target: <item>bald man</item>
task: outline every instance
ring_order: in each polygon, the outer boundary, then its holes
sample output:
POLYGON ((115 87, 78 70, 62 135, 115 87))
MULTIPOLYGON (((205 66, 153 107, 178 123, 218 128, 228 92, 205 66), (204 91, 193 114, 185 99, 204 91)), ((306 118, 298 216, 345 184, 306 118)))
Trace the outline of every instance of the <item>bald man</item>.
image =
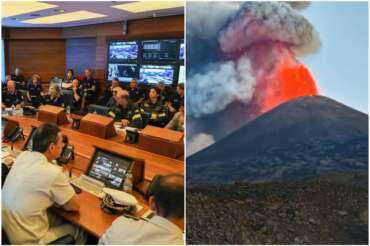
POLYGON ((16 83, 16 88, 18 89, 25 90, 26 88, 26 83, 25 78, 21 69, 19 68, 15 68, 15 72, 12 74, 11 75, 11 80, 14 80, 16 83))
POLYGON ((22 95, 16 88, 16 83, 14 80, 10 80, 7 82, 7 86, 6 90, 3 90, 2 93, 2 109, 8 108, 13 106, 13 105, 17 108, 15 109, 20 109, 21 107, 21 103, 22 103, 24 99, 22 95))
POLYGON ((129 95, 127 91, 125 90, 118 90, 116 97, 117 103, 118 104, 113 107, 109 109, 108 115, 115 119, 117 121, 121 121, 123 127, 129 126, 138 128, 142 128, 143 126, 143 120, 140 111, 139 107, 135 104, 131 103, 129 100, 129 95))
POLYGON ((109 244, 113 245, 117 244, 144 245, 142 244, 172 245, 179 245, 184 244, 184 238, 183 234, 184 226, 184 178, 179 175, 173 174, 159 177, 154 184, 153 191, 149 199, 149 205, 154 214, 154 216, 149 219, 134 219, 123 216, 118 217, 113 223, 111 227, 107 230, 99 240, 99 244, 109 244))
POLYGON ((107 107, 111 108, 117 105, 117 96, 119 92, 123 90, 121 87, 116 87, 112 89, 112 96, 109 100, 106 105, 107 107))

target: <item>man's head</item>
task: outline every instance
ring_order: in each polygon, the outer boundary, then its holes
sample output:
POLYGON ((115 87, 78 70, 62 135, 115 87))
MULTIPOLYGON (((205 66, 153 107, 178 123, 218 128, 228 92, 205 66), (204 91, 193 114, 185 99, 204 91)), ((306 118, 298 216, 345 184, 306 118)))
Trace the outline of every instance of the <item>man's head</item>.
POLYGON ((119 92, 123 90, 121 87, 114 87, 112 90, 113 97, 117 102, 117 96, 119 92))
POLYGON ((89 68, 88 68, 84 70, 85 77, 88 78, 92 78, 92 70, 89 68))
POLYGON ((72 87, 74 88, 78 88, 79 87, 79 83, 78 79, 73 79, 72 83, 72 87))
POLYGON ((32 151, 43 153, 45 155, 49 162, 58 158, 64 146, 63 139, 61 132, 57 125, 53 123, 45 123, 38 127, 33 135, 33 140, 32 151))
POLYGON ((22 70, 19 68, 15 68, 15 75, 17 76, 22 74, 22 70))
POLYGON ((182 97, 183 95, 184 97, 184 85, 185 84, 182 83, 178 84, 178 85, 176 89, 177 94, 182 97))
POLYGON ((128 104, 128 100, 129 100, 128 98, 129 96, 127 91, 125 90, 119 90, 117 96, 116 95, 117 99, 117 103, 125 108, 126 108, 128 104))
POLYGON ((130 88, 132 89, 136 89, 138 87, 138 83, 137 79, 132 79, 130 83, 130 88))
POLYGON ((158 95, 158 93, 156 89, 155 88, 151 88, 149 92, 149 98, 153 100, 156 99, 157 99, 158 95))
POLYGON ((165 85, 163 81, 160 81, 158 84, 158 89, 163 92, 165 89, 165 85))
POLYGON ((149 204, 152 210, 155 211, 158 215, 168 219, 184 219, 184 180, 183 176, 175 174, 170 174, 172 175, 161 176, 157 181, 153 190, 153 195, 149 199, 149 204))
POLYGON ((11 80, 8 80, 7 83, 7 90, 12 93, 14 93, 16 88, 16 84, 15 81, 11 80))
POLYGON ((118 78, 114 78, 113 77, 112 82, 111 84, 112 88, 118 87, 119 85, 119 79, 118 78))

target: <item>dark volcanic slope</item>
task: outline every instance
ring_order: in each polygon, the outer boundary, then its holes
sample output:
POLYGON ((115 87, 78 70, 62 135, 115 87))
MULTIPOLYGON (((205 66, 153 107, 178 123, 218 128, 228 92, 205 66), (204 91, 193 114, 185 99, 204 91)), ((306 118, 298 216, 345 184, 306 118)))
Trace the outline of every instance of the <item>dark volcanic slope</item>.
POLYGON ((187 179, 189 184, 200 183, 231 182, 235 180, 257 181, 298 180, 310 176, 325 174, 336 171, 344 171, 367 170, 368 163, 368 116, 333 100, 322 96, 310 96, 299 98, 285 103, 261 116, 243 127, 207 148, 187 158, 187 179))
POLYGON ((368 177, 367 172, 353 173, 339 174, 304 181, 294 182, 258 184, 238 183, 233 184, 192 187, 187 189, 187 244, 194 244, 364 244, 368 245, 368 177))

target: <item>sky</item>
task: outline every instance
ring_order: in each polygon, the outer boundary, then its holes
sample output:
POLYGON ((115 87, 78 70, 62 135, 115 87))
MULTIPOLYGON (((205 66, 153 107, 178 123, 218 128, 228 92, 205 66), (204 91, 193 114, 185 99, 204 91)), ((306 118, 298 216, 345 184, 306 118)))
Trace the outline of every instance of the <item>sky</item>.
POLYGON ((322 95, 327 96, 363 112, 368 113, 368 2, 312 2, 309 6, 301 12, 313 25, 319 33, 321 44, 320 50, 314 54, 300 59, 311 71, 316 81, 322 95))

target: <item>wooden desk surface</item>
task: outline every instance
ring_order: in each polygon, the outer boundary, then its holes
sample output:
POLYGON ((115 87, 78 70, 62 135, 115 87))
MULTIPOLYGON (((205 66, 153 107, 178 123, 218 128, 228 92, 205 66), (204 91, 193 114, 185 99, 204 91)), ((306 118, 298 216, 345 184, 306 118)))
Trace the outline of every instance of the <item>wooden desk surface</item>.
MULTIPOLYGON (((184 174, 184 166, 182 161, 173 159, 138 149, 134 146, 123 143, 122 138, 117 137, 107 140, 84 134, 72 129, 70 125, 61 125, 62 133, 68 136, 70 141, 75 147, 75 160, 73 160, 67 165, 62 168, 67 171, 72 167, 85 171, 87 170, 89 162, 94 150, 94 145, 104 148, 108 148, 112 150, 124 150, 128 155, 145 160, 145 164, 144 179, 151 180, 154 175, 158 174, 175 173, 184 174)), ((119 216, 105 213, 100 207, 102 201, 90 193, 82 191, 78 196, 81 204, 79 212, 67 212, 61 209, 54 208, 55 211, 69 221, 80 226, 93 235, 99 237, 110 227, 112 222, 119 216)), ((32 126, 38 126, 43 123, 33 118, 18 116, 6 116, 6 118, 19 122, 20 126, 24 129, 24 133, 27 138, 30 133, 32 126)), ((135 192, 133 194, 139 202, 139 204, 144 208, 135 215, 139 216, 147 211, 148 206, 144 198, 139 193, 135 192)), ((14 148, 18 149, 22 149, 25 141, 21 140, 14 143, 14 148)), ((80 171, 74 168, 73 173, 79 175, 80 171)))
MULTIPOLYGON (((71 124, 65 124, 60 126, 62 133, 68 136, 70 143, 75 146, 75 155, 83 157, 88 160, 92 157, 94 150, 94 146, 96 146, 104 149, 108 149, 120 153, 124 153, 129 157, 141 159, 145 161, 144 174, 144 179, 150 180, 157 174, 164 174, 177 173, 184 176, 184 161, 175 159, 138 149, 137 145, 123 143, 123 137, 121 134, 109 139, 103 139, 80 132, 74 129, 72 129, 71 124)), ((5 118, 18 122, 23 129, 26 136, 30 133, 32 126, 38 126, 43 123, 34 118, 19 116, 5 116, 5 118)), ((84 161, 81 163, 76 162, 76 167, 85 170, 88 168, 88 161, 84 161)))

